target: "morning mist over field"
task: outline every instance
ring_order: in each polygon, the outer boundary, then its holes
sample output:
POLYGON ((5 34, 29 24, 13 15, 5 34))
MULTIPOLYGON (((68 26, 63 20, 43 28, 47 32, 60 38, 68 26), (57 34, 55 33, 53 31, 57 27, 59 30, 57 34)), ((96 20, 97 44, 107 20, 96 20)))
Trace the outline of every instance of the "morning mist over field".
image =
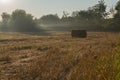
POLYGON ((29 0, 22 0, 18 1, 12 0, 1 0, 0 2, 1 14, 1 18, 0 29, 1 31, 12 32, 10 31, 19 32, 38 32, 57 31, 70 31, 73 29, 81 29, 91 31, 118 31, 120 30, 119 25, 119 20, 117 19, 119 16, 119 1, 117 0, 106 1, 102 0, 98 1, 96 0, 90 1, 84 0, 79 1, 79 0, 74 1, 70 0, 60 0, 62 1, 56 0, 49 1, 45 0, 35 0, 37 1, 29 0))
POLYGON ((120 80, 120 0, 0 0, 0 18, 1 16, 0 25, 0 80, 120 80))

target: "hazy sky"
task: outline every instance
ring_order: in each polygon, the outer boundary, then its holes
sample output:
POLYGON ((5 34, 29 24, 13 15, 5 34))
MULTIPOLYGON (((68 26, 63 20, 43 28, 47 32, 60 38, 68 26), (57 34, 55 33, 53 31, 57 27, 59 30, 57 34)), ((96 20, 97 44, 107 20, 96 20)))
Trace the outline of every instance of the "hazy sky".
MULTIPOLYGON (((6 12, 10 13, 16 9, 22 9, 26 10, 26 12, 30 13, 34 16, 39 18, 40 17, 43 15, 50 14, 56 14, 56 13, 60 16, 62 15, 63 11, 66 11, 70 13, 73 11, 77 11, 81 10, 86 9, 89 7, 94 5, 98 3, 98 0, 0 0, 0 15, 2 12, 6 12)), ((115 5, 115 3, 119 0, 105 0, 105 1, 109 8, 110 7, 113 5, 115 5)))

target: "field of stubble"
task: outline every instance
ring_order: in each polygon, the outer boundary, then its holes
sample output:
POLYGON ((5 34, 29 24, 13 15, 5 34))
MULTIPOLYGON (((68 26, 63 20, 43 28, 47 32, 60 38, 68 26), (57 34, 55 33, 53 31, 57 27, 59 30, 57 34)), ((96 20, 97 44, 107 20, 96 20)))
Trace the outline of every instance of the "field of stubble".
POLYGON ((72 38, 69 33, 57 34, 50 36, 41 36, 16 33, 0 33, 0 80, 120 80, 120 35, 119 33, 115 33, 95 32, 88 32, 88 37, 86 38, 72 38))

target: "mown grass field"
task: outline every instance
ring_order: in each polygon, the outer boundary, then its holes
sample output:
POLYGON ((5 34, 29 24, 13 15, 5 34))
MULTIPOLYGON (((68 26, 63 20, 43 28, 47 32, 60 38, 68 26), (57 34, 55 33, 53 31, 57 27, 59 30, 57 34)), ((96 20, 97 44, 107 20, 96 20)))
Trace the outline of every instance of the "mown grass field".
POLYGON ((88 37, 86 38, 72 38, 70 34, 71 33, 54 34, 56 35, 48 36, 43 36, 15 33, 0 33, 0 80, 120 80, 120 34, 118 33, 95 32, 94 32, 88 32, 88 37))

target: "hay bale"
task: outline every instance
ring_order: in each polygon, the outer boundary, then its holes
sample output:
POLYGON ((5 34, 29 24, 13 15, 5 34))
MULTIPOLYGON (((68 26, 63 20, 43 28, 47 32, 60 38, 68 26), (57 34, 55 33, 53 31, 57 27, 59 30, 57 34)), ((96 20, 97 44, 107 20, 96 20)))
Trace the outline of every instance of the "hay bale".
POLYGON ((71 35, 73 37, 86 38, 87 36, 87 31, 85 30, 72 30, 71 35))

